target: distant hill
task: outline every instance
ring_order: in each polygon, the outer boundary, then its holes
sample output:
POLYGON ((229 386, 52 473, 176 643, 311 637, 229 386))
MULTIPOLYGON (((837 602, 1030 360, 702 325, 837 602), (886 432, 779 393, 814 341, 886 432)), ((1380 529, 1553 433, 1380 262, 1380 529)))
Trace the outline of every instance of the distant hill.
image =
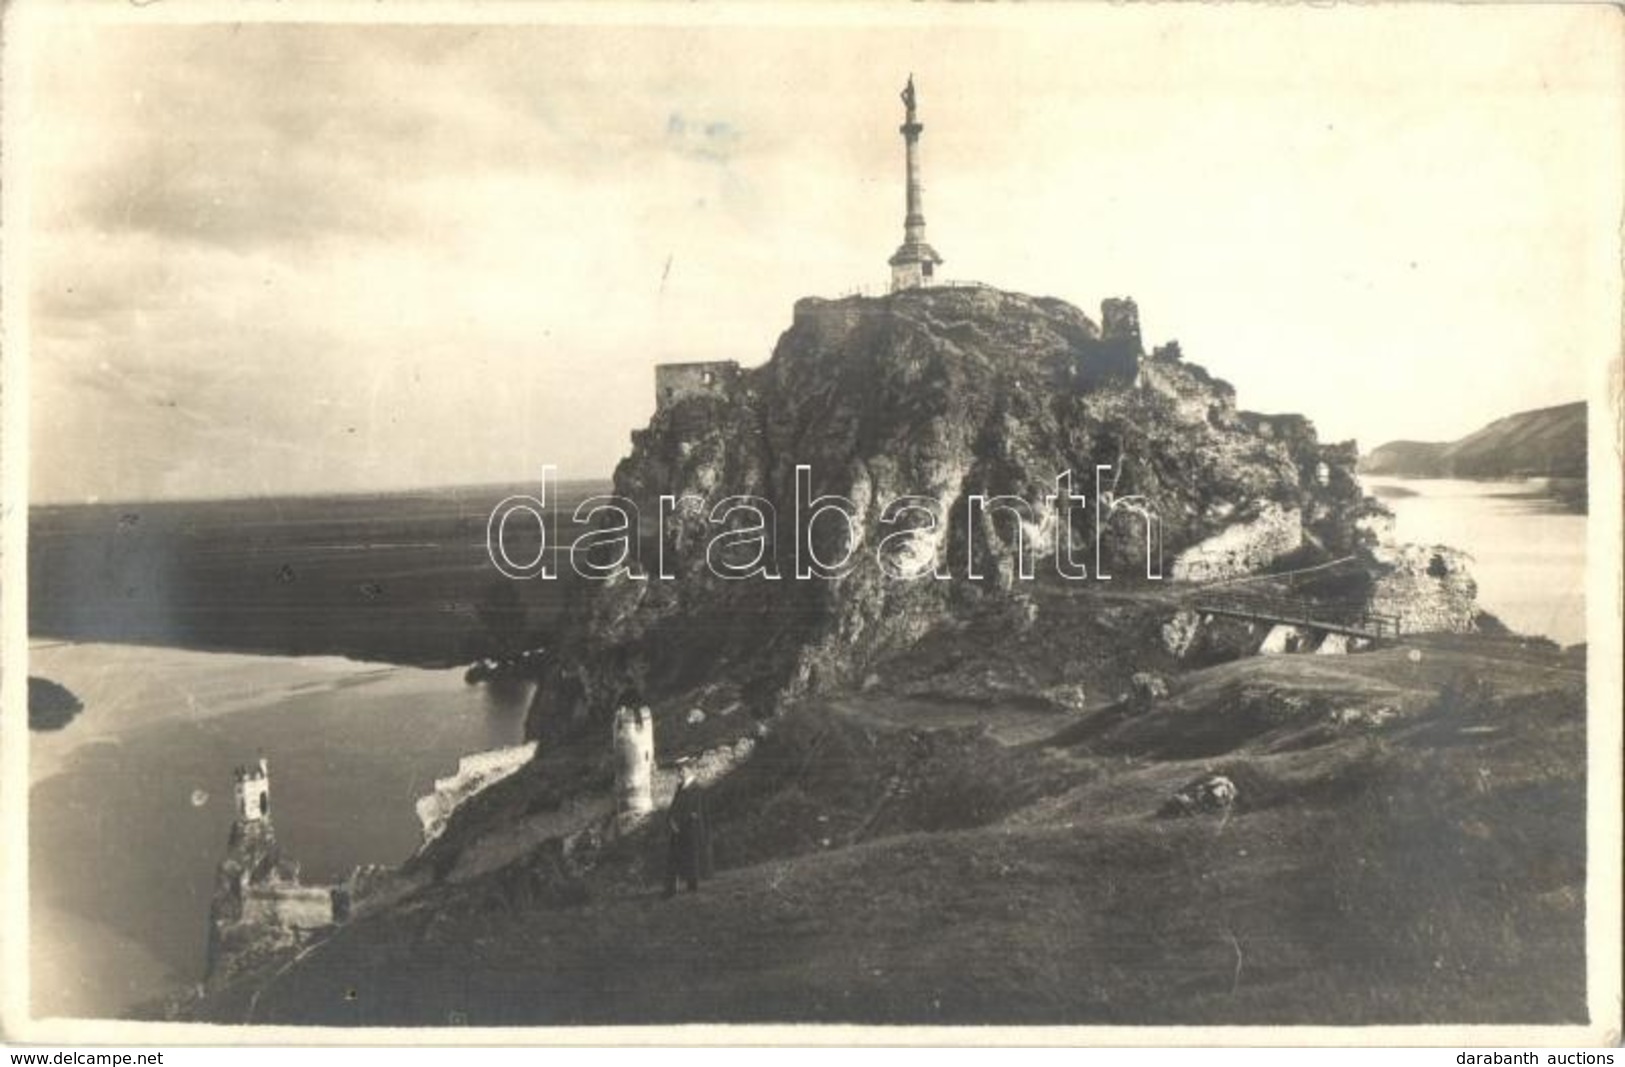
POLYGON ((1363 473, 1412 477, 1497 478, 1531 476, 1584 479, 1586 475, 1586 405, 1583 401, 1513 414, 1497 420, 1467 436, 1453 442, 1394 441, 1383 444, 1362 458, 1358 469, 1363 473))

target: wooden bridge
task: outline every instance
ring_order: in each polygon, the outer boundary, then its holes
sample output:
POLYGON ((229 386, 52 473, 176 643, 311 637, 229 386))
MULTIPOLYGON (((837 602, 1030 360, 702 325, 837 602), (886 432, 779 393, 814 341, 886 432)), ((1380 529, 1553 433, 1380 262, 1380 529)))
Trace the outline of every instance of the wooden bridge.
POLYGON ((1372 613, 1362 605, 1342 605, 1286 596, 1225 590, 1194 593, 1188 604, 1195 611, 1275 624, 1297 626, 1329 633, 1337 633, 1374 640, 1395 639, 1400 635, 1400 621, 1397 616, 1372 613))

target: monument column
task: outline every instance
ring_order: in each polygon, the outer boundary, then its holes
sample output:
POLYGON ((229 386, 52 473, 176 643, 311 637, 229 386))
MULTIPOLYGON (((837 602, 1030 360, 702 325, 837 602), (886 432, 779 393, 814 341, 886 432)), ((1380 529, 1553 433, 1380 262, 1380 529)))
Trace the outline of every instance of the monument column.
POLYGON ((905 243, 923 243, 925 239, 925 221, 923 215, 918 146, 919 137, 923 129, 916 116, 916 99, 911 76, 902 96, 906 109, 906 122, 899 128, 905 139, 906 153, 906 194, 905 243))
POLYGON ((892 271, 892 292, 931 285, 935 266, 943 261, 926 241, 923 211, 918 142, 924 126, 917 119, 917 99, 911 75, 902 94, 905 111, 905 123, 899 128, 905 140, 906 168, 905 240, 889 261, 892 271))

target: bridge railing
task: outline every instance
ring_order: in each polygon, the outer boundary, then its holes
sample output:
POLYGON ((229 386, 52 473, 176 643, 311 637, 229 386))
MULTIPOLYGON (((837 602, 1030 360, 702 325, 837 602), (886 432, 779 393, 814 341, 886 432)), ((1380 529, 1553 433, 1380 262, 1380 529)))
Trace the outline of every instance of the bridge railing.
POLYGON ((1331 627, 1358 631, 1376 638, 1397 638, 1400 634, 1400 621, 1397 616, 1372 612, 1360 605, 1317 602, 1304 598, 1215 592, 1192 597, 1192 606, 1198 611, 1254 618, 1282 623, 1324 628, 1331 627))

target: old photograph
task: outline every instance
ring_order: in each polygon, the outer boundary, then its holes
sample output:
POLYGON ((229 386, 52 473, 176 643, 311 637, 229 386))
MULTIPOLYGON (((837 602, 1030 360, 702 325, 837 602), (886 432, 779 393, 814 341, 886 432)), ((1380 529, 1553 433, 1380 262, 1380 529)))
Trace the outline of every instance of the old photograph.
POLYGON ((1621 216, 1625 205, 1625 35, 1610 5, 352 5, 13 5, 4 28, 5 560, 3 1022, 10 1036, 161 1035, 476 1030, 544 1042, 557 1029, 713 1025, 720 1041, 761 1027, 1008 1029, 1087 1042, 1095 1027, 1224 1035, 1306 1027, 1334 1043, 1479 1032, 1594 1045, 1619 1024, 1621 216))

